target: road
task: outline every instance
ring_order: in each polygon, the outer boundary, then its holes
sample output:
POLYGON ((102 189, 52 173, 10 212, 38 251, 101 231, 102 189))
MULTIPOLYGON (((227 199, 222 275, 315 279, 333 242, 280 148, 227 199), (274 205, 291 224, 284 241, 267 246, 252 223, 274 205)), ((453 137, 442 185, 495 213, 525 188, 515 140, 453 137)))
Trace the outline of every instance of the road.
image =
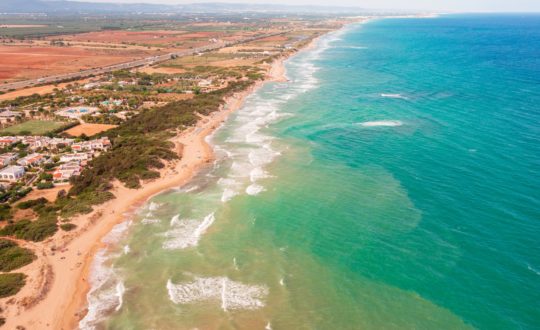
POLYGON ((153 56, 128 62, 120 63, 99 68, 90 69, 69 73, 44 77, 36 79, 21 81, 0 85, 0 91, 4 92, 26 88, 38 85, 44 85, 56 83, 68 80, 87 78, 88 77, 107 73, 118 70, 127 69, 153 64, 169 60, 173 57, 178 56, 178 57, 191 55, 207 51, 211 51, 225 47, 232 46, 286 33, 290 31, 286 31, 275 33, 262 35, 260 36, 247 38, 234 42, 220 42, 210 45, 161 55, 153 56))

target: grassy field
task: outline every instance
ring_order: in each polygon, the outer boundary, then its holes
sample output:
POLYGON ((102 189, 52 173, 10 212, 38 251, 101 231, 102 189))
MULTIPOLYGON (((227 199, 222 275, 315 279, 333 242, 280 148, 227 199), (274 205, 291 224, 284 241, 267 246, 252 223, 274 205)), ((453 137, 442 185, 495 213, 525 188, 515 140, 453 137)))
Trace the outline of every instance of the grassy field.
POLYGON ((15 135, 23 133, 33 135, 44 135, 50 132, 56 131, 68 125, 66 122, 54 121, 34 120, 30 120, 13 126, 11 126, 1 130, 0 133, 4 135, 10 134, 15 135))

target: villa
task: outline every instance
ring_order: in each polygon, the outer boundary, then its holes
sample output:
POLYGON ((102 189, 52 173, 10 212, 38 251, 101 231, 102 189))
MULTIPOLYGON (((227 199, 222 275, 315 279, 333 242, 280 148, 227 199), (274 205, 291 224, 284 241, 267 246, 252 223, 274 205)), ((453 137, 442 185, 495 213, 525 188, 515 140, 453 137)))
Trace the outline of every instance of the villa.
POLYGON ((42 155, 37 153, 33 153, 33 154, 28 155, 18 160, 17 163, 18 164, 22 166, 33 166, 38 165, 44 162, 46 158, 42 155))
POLYGON ((60 161, 65 163, 75 161, 80 161, 78 162, 86 161, 91 157, 86 153, 71 153, 69 154, 65 154, 60 157, 60 161))
POLYGON ((0 171, 0 180, 8 181, 11 182, 15 182, 17 181, 24 176, 25 172, 25 171, 24 167, 20 166, 8 166, 0 171))
POLYGON ((53 175, 53 179, 56 181, 60 181, 69 180, 71 177, 80 175, 82 168, 79 162, 75 161, 73 162, 72 162, 60 165, 54 172, 53 175))
POLYGON ((12 136, 3 136, 5 137, 0 137, 0 147, 5 147, 10 146, 20 141, 20 138, 12 136))
POLYGON ((17 155, 14 153, 6 153, 4 154, 0 154, 0 166, 3 167, 4 167, 10 164, 17 159, 17 155))
POLYGON ((111 144, 110 140, 106 137, 104 137, 99 139, 75 143, 72 146, 72 150, 77 151, 99 151, 106 150, 110 148, 111 144))

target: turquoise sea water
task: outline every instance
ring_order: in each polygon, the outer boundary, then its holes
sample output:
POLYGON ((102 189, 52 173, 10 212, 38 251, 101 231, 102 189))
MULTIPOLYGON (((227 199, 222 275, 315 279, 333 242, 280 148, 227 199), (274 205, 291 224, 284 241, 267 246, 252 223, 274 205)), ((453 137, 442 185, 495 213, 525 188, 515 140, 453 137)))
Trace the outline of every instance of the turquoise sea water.
POLYGON ((493 329, 539 329, 540 323, 540 15, 455 16, 426 19, 386 19, 347 27, 320 40, 316 48, 302 52, 287 62, 289 83, 267 83, 211 138, 220 159, 187 186, 157 196, 135 216, 119 226, 106 238, 112 246, 98 255, 94 267, 88 316, 81 322, 81 328, 138 329, 493 329))

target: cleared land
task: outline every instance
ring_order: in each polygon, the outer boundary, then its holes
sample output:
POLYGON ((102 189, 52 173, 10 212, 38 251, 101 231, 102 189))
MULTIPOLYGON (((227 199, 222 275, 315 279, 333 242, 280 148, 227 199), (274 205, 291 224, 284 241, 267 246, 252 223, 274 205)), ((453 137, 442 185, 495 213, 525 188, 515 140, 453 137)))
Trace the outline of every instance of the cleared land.
POLYGON ((12 126, 2 129, 0 133, 5 134, 12 134, 14 135, 19 134, 22 132, 28 133, 32 135, 44 135, 50 132, 60 129, 69 124, 65 122, 54 121, 36 120, 30 120, 25 122, 12 126))
MULTIPOLYGON (((184 31, 155 30, 153 31, 103 31, 61 36, 61 40, 68 42, 83 42, 106 43, 154 45, 173 46, 179 43, 184 43, 189 41, 190 46, 198 42, 206 44, 209 38, 220 38, 224 33, 216 32, 198 32, 192 33, 184 31)), ((59 37, 51 38, 52 39, 59 39, 59 37)))
POLYGON ((0 83, 29 79, 35 79, 40 77, 71 72, 110 65, 148 56, 156 53, 138 50, 96 49, 88 49, 75 47, 41 46, 37 47, 31 46, 12 46, 0 45, 0 57, 2 64, 0 67, 0 83))
POLYGON ((117 125, 100 124, 96 124, 86 123, 71 128, 63 132, 71 136, 77 137, 82 135, 84 134, 89 137, 107 130, 117 127, 117 125))

